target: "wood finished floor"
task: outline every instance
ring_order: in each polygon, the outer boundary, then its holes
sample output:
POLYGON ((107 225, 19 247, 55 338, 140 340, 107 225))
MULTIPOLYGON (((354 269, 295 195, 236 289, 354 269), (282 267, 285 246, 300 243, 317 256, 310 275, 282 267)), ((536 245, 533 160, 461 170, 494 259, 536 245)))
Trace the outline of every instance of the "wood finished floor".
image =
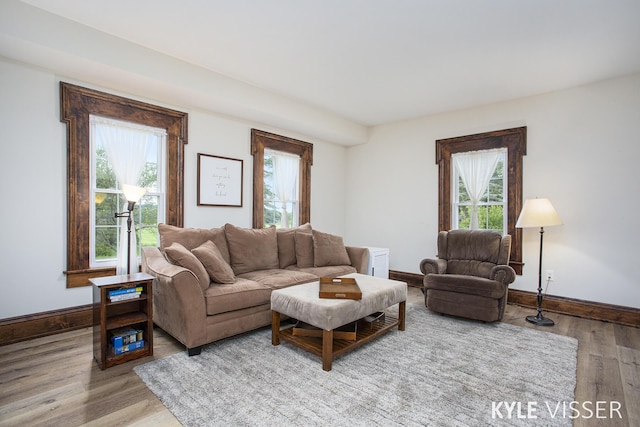
MULTIPOLYGON (((79 330, 0 347, 0 426, 110 426, 121 425, 144 426, 179 426, 180 424, 131 369, 135 366, 185 350, 180 344, 159 329, 154 333, 154 355, 101 371, 92 358, 92 330, 87 328, 79 330)), ((640 329, 556 314, 548 314, 557 324, 545 331, 576 337, 579 342, 575 400, 579 402, 612 401, 620 402, 622 419, 575 419, 573 426, 640 426, 640 329)), ((523 320, 526 315, 533 314, 531 309, 508 305, 503 322, 519 326, 537 328, 523 320)), ((418 289, 410 288, 409 302, 423 304, 422 295, 418 289)), ((531 355, 535 358, 535 349, 531 348, 531 355)))

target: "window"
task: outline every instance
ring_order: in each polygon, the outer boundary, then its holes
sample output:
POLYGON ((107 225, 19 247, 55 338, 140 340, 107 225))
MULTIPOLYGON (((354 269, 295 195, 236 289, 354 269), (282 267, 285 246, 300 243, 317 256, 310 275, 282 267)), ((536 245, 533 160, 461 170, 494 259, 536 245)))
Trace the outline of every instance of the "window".
POLYGON ((299 220, 299 180, 300 160, 299 156, 275 150, 265 149, 264 156, 264 227, 274 226, 281 228, 292 228, 300 225, 299 220))
POLYGON ((142 167, 138 184, 147 190, 144 196, 135 206, 133 212, 133 220, 137 243, 135 251, 140 256, 140 246, 159 246, 159 238, 157 225, 164 222, 165 215, 164 198, 166 135, 165 129, 143 126, 128 122, 90 115, 91 175, 91 193, 90 200, 94 201, 90 214, 90 267, 112 266, 116 264, 117 252, 122 234, 120 230, 123 220, 115 218, 115 212, 125 211, 124 205, 126 201, 109 156, 105 139, 119 134, 123 138, 142 138, 144 146, 144 166, 142 167))
POLYGON ((273 225, 293 227, 310 221, 310 200, 311 166, 313 162, 313 144, 278 135, 251 129, 251 150, 253 158, 253 228, 261 228, 273 225), (280 169, 282 169, 279 175, 282 179, 283 185, 277 185, 276 178, 280 169), (278 162, 286 164, 286 166, 277 166, 278 162), (295 178, 295 167, 297 163, 297 178, 295 178))
POLYGON ((467 153, 456 153, 451 156, 455 167, 452 168, 453 175, 451 191, 453 195, 452 202, 452 229, 485 229, 498 231, 502 234, 506 234, 507 226, 507 214, 507 181, 504 174, 506 155, 506 148, 495 150, 489 150, 467 153))
MULTIPOLYGON (((161 172, 164 182, 164 202, 157 201, 164 206, 164 222, 171 225, 183 226, 184 217, 184 177, 183 173, 184 155, 184 146, 187 142, 187 131, 188 113, 181 112, 73 85, 60 81, 61 109, 61 121, 67 125, 67 268, 66 272, 67 287, 89 286, 88 278, 113 275, 116 267, 91 265, 92 240, 97 236, 92 236, 91 213, 95 208, 96 196, 103 197, 93 189, 91 174, 92 155, 90 132, 90 115, 97 116, 162 129, 166 132, 166 141, 163 154, 164 158, 165 170, 161 172)), ((142 209, 138 208, 139 219, 146 223, 144 208, 154 202, 150 199, 141 203, 142 209)), ((120 191, 117 182, 114 187, 109 185, 109 190, 120 191)))
MULTIPOLYGON (((503 231, 512 236, 512 243, 510 264, 518 274, 522 274, 522 230, 514 228, 522 206, 522 159, 526 152, 526 127, 516 128, 440 140, 436 140, 436 159, 439 169, 439 199, 438 206, 439 214, 438 227, 439 231, 462 227, 459 225, 464 223, 465 207, 465 196, 461 194, 460 184, 455 175, 455 155, 464 153, 504 149, 504 159, 502 169, 503 181, 503 219, 506 223, 503 231)), ((484 201, 479 202, 478 224, 480 228, 481 219, 482 203, 484 203, 486 213, 491 214, 490 209, 497 195, 484 192, 484 201)), ((491 179, 496 182, 497 177, 495 172, 491 179)), ((487 223, 485 218, 485 227, 494 222, 487 223)))

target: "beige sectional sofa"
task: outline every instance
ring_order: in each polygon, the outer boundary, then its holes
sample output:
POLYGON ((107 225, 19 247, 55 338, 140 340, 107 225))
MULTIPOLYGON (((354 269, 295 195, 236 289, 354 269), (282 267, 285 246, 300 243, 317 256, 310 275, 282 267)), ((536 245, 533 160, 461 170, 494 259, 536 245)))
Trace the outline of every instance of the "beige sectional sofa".
POLYGON ((369 254, 368 249, 359 247, 345 247, 341 237, 313 230, 310 224, 291 229, 278 230, 274 228, 250 229, 227 224, 223 227, 210 229, 181 228, 164 224, 159 224, 160 247, 143 247, 142 252, 142 270, 156 277, 153 289, 153 322, 185 345, 190 356, 199 354, 203 345, 237 334, 271 324, 270 297, 272 290, 313 281, 321 277, 335 277, 355 272, 366 273, 369 254))

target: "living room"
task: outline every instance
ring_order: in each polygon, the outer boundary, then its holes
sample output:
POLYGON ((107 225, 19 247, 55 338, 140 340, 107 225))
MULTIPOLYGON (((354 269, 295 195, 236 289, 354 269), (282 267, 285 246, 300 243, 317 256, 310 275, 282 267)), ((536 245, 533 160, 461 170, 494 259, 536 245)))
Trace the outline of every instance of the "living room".
MULTIPOLYGON (((11 0, 0 5, 0 60, 2 121, 5 129, 1 164, 3 188, 5 230, 2 245, 3 297, 0 303, 0 320, 91 304, 91 287, 66 288, 67 163, 66 128, 60 121, 60 80, 188 112, 189 124, 184 167, 184 226, 213 228, 229 223, 250 228, 252 221, 250 130, 255 128, 314 143, 311 191, 311 223, 317 229, 343 236, 347 244, 389 248, 391 270, 418 275, 420 259, 435 256, 438 227, 438 168, 435 157, 435 140, 517 127, 527 127, 527 151, 523 161, 523 198, 549 197, 565 224, 545 230, 545 269, 553 269, 556 277, 547 290, 548 295, 627 310, 637 317, 640 309, 640 276, 635 265, 639 232, 634 223, 640 185, 633 171, 640 148, 636 141, 640 132, 640 65, 637 58, 633 68, 612 71, 608 77, 542 93, 400 119, 369 126, 290 98, 231 79, 126 40, 102 32, 21 1, 11 0), (204 153, 244 160, 244 202, 242 207, 218 208, 197 205, 197 153, 204 153)), ((523 274, 518 276, 510 289, 536 292, 539 234, 534 228, 523 230, 523 274)), ((637 16, 637 5, 621 2, 616 17, 637 16)), ((618 56, 638 57, 637 51, 626 51, 618 56)), ((631 45, 639 45, 637 30, 631 45)), ((593 58, 593 64, 612 62, 593 58)))

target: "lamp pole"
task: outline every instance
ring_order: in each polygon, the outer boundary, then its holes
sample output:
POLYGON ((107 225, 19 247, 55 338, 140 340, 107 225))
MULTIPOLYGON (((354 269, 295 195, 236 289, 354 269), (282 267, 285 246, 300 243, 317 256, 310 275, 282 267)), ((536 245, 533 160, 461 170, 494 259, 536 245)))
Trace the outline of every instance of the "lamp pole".
POLYGON ((127 184, 122 184, 123 193, 128 203, 127 208, 127 212, 115 213, 115 218, 127 218, 127 274, 131 274, 131 247, 132 215, 136 202, 145 194, 146 190, 145 188, 127 184))
POLYGON ((134 208, 136 201, 128 201, 127 212, 115 213, 115 218, 122 218, 127 217, 127 274, 130 274, 131 270, 130 271, 131 265, 131 241, 132 219, 132 212, 134 208))
POLYGON ((526 316, 527 321, 536 325, 543 326, 554 326, 553 320, 545 318, 542 314, 542 303, 543 299, 542 286, 542 266, 544 226, 550 226, 561 225, 562 221, 548 199, 540 199, 539 198, 526 200, 516 224, 516 228, 527 228, 540 227, 540 245, 539 254, 538 277, 537 315, 533 316, 526 316))
POLYGON ((537 316, 527 316, 526 320, 537 325, 544 326, 553 326, 554 324, 553 320, 546 318, 542 315, 542 303, 543 299, 542 288, 542 270, 543 244, 544 228, 540 226, 540 249, 539 260, 538 283, 537 308, 537 316))

